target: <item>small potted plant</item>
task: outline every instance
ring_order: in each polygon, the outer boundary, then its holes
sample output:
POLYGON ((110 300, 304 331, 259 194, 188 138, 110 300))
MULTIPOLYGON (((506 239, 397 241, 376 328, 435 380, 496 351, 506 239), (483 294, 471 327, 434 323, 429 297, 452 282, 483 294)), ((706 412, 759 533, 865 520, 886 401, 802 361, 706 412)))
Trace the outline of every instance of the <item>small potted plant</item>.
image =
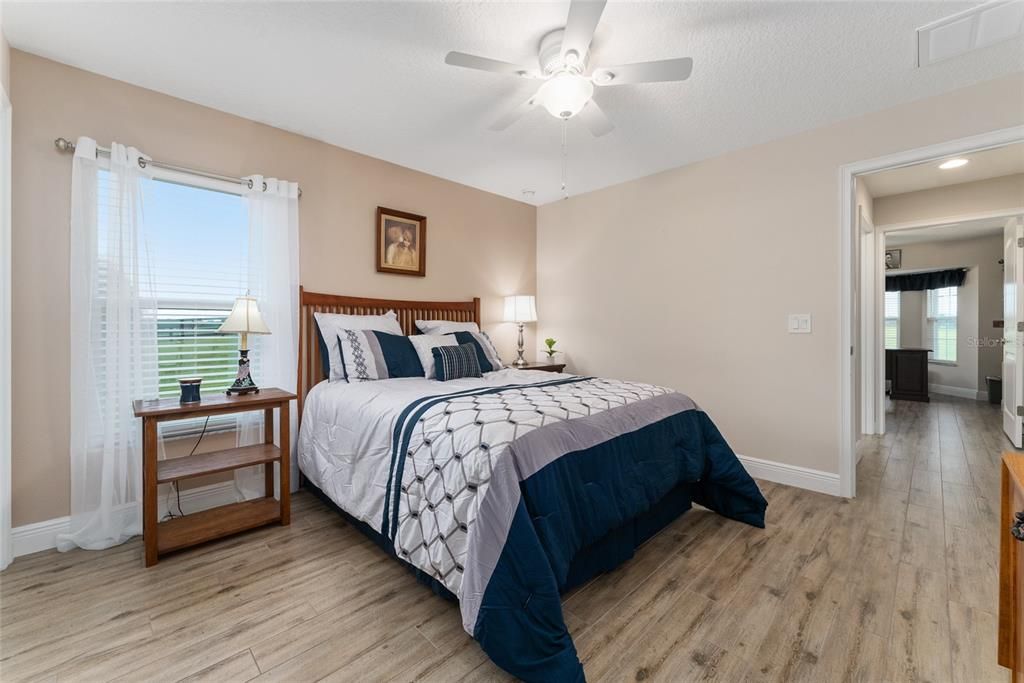
POLYGON ((547 338, 544 342, 547 348, 545 352, 549 361, 553 361, 555 356, 559 351, 554 348, 557 341, 553 338, 547 338))

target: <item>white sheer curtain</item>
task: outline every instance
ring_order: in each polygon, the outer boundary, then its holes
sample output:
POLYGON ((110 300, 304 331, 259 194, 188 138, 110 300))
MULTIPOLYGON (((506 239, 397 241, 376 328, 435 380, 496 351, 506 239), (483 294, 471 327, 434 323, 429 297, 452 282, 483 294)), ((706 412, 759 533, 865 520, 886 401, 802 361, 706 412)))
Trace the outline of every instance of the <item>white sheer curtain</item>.
POLYGON ((132 410, 132 400, 158 396, 156 361, 143 352, 156 346, 156 308, 153 302, 143 300, 143 293, 152 292, 142 219, 140 151, 113 142, 108 167, 98 159, 95 140, 78 138, 73 163, 71 220, 70 305, 71 366, 69 379, 70 403, 71 519, 69 533, 58 536, 58 549, 64 551, 77 547, 96 550, 111 547, 141 532, 141 432, 132 410))
MULTIPOLYGON (((299 239, 298 184, 257 175, 249 177, 251 188, 244 192, 248 210, 249 232, 249 291, 255 297, 271 334, 250 336, 250 344, 259 347, 258 366, 254 366, 254 379, 260 387, 275 387, 294 392, 296 387, 299 265, 299 239)), ((247 445, 261 441, 262 413, 246 413, 239 419, 238 445, 247 445)), ((263 496, 262 467, 236 471, 236 483, 246 498, 263 496)), ((294 449, 297 438, 296 409, 294 400, 291 404, 290 442, 292 457, 292 488, 297 487, 298 479, 294 449)), ((275 442, 280 443, 279 430, 275 430, 275 442)))

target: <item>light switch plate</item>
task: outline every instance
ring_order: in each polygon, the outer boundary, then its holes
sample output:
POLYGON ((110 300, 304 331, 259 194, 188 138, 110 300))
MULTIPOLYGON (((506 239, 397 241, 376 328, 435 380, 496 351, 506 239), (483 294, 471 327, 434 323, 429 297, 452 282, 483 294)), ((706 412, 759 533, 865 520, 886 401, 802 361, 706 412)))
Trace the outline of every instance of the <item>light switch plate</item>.
POLYGON ((811 314, 807 313, 794 313, 788 315, 788 332, 791 334, 810 334, 812 330, 811 321, 811 314))

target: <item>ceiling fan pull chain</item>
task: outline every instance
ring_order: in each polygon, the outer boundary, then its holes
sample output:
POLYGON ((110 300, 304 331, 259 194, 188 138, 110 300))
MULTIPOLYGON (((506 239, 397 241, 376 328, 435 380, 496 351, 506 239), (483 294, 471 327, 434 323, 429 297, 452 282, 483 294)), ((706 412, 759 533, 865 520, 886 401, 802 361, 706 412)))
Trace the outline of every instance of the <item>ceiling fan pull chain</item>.
POLYGON ((567 131, 568 119, 563 119, 562 132, 562 141, 561 145, 562 159, 562 181, 561 188, 563 196, 563 199, 568 199, 567 184, 567 131))

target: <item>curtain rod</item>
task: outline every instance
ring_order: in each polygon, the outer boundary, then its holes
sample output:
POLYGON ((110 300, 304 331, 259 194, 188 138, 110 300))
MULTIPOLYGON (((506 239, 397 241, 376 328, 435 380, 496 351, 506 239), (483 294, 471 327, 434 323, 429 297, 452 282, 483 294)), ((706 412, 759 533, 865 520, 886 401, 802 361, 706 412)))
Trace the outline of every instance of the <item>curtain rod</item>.
MULTIPOLYGON (((248 188, 252 189, 252 179, 224 175, 201 170, 193 169, 155 160, 147 160, 140 158, 138 162, 143 169, 148 165, 169 170, 195 175, 215 180, 241 184, 247 184, 248 188)), ((61 152, 75 152, 76 145, 62 136, 54 140, 55 147, 61 152)), ((109 155, 110 149, 97 146, 97 153, 104 153, 109 155)), ((302 189, 298 188, 298 198, 302 197, 302 189)), ((264 191, 266 188, 266 183, 264 183, 264 191)))
POLYGON ((886 276, 912 275, 957 270, 969 271, 972 268, 968 266, 952 266, 954 267, 909 269, 896 269, 885 271, 886 276))

